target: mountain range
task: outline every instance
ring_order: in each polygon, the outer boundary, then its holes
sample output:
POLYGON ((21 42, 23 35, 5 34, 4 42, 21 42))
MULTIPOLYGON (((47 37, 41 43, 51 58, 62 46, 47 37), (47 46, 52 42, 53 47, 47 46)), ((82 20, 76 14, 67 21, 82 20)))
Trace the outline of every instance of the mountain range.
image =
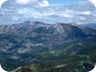
POLYGON ((96 23, 91 23, 87 24, 80 24, 83 26, 91 28, 96 30, 96 23))
MULTIPOLYGON (((63 71, 70 72, 87 72, 87 71, 92 69, 93 68, 96 61, 96 30, 91 28, 79 25, 75 25, 71 24, 63 23, 49 24, 37 21, 38 22, 34 22, 26 21, 25 22, 16 24, 8 25, 0 25, 0 62, 2 66, 5 70, 10 71, 17 69, 19 67, 29 66, 30 64, 32 72, 65 72, 63 71)), ((19 72, 21 71, 17 71, 15 72, 19 72)))

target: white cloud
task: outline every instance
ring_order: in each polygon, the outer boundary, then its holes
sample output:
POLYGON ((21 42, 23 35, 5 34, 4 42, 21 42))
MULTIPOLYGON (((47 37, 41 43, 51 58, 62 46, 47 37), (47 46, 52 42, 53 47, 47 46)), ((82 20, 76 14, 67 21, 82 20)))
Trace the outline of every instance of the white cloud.
POLYGON ((81 14, 90 15, 92 13, 89 11, 84 11, 86 12, 82 12, 81 14))
POLYGON ((33 5, 37 7, 45 7, 49 6, 49 1, 48 0, 44 0, 40 2, 37 0, 15 0, 16 3, 20 5, 33 5))
POLYGON ((36 0, 15 0, 16 3, 20 5, 37 5, 38 3, 38 1, 36 0))
POLYGON ((19 18, 18 16, 13 16, 13 18, 12 19, 16 21, 20 19, 19 18))
POLYGON ((86 20, 86 17, 79 16, 81 17, 78 18, 82 21, 86 20))
POLYGON ((58 12, 59 16, 66 18, 73 18, 75 16, 74 13, 77 13, 73 10, 69 9, 66 8, 66 9, 58 12))
POLYGON ((96 0, 88 0, 91 1, 94 5, 96 8, 96 0))
MULTIPOLYGON (((88 15, 93 14, 89 11, 81 12, 68 9, 65 9, 61 11, 62 10, 58 10, 58 11, 54 9, 54 11, 51 7, 50 10, 48 7, 48 10, 43 11, 39 11, 34 9, 28 8, 21 8, 20 10, 19 8, 16 12, 19 17, 20 15, 20 18, 29 18, 42 19, 48 18, 56 16, 60 18, 64 18, 69 19, 70 18, 71 19, 75 17, 76 17, 81 14, 82 15, 83 14, 84 15, 88 15)), ((85 17, 81 16, 80 18, 81 20, 85 20, 85 17)), ((14 20, 18 18, 14 17, 14 20)))
POLYGON ((68 14, 63 14, 62 16, 66 18, 70 18, 74 17, 74 15, 68 14))
POLYGON ((44 13, 39 12, 35 10, 33 10, 29 8, 25 8, 21 9, 18 9, 17 11, 17 15, 23 16, 19 18, 36 18, 34 19, 43 18, 44 17, 44 13))
MULTIPOLYGON (((56 16, 64 18, 70 18, 74 17, 73 11, 71 10, 66 9, 61 11, 52 10, 50 9, 49 11, 49 9, 46 11, 39 11, 29 8, 24 8, 22 9, 23 8, 19 9, 16 11, 17 15, 22 16, 22 18, 35 18, 36 19, 47 18, 51 16, 56 16)), ((14 19, 15 19, 15 18, 14 17, 14 19)))
MULTIPOLYGON (((8 2, 10 7, 15 7, 17 7, 13 9, 11 8, 10 9, 4 8, 2 7, 2 11, 1 9, 0 12, 1 10, 0 14, 6 18, 6 19, 8 18, 5 16, 10 16, 11 19, 9 19, 14 21, 14 22, 16 21, 27 20, 25 19, 29 20, 27 19, 32 20, 38 20, 45 21, 43 20, 48 21, 46 20, 55 21, 63 21, 61 22, 66 21, 64 22, 71 21, 75 21, 73 22, 82 21, 87 21, 88 18, 90 18, 90 21, 94 19, 96 19, 96 13, 95 11, 94 13, 92 9, 84 10, 86 9, 82 10, 79 10, 78 7, 82 8, 82 7, 78 5, 79 6, 75 8, 77 9, 72 9, 75 7, 70 8, 72 7, 69 7, 65 6, 65 7, 61 4, 50 4, 49 0, 8 0, 6 3, 8 2), (32 5, 32 7, 30 6, 28 5, 32 5), (37 8, 40 7, 42 8, 37 8), (94 16, 95 18, 93 18, 94 16), (45 7, 47 8, 44 8, 45 7)), ((91 7, 90 3, 89 1, 88 7, 89 9, 89 7, 92 8, 92 6, 94 7, 93 4, 91 3, 92 5, 91 7)), ((87 4, 86 2, 83 4, 87 4)), ((4 2, 5 5, 6 6, 6 5, 4 2)), ((3 7, 4 5, 2 5, 3 7)))
POLYGON ((39 3, 39 7, 44 7, 49 6, 49 1, 47 0, 43 0, 43 1, 39 3))
POLYGON ((16 3, 22 5, 26 5, 30 3, 30 0, 15 0, 16 3))

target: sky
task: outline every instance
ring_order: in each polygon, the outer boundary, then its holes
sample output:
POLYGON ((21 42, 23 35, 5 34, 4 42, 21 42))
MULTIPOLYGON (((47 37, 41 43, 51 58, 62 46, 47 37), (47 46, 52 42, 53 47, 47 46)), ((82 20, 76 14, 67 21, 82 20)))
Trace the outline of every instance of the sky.
POLYGON ((55 23, 59 22, 66 23, 81 23, 79 24, 84 23, 82 24, 91 23, 96 23, 96 0, 0 0, 0 24, 11 24, 18 23, 26 21, 39 21, 47 23, 55 23))

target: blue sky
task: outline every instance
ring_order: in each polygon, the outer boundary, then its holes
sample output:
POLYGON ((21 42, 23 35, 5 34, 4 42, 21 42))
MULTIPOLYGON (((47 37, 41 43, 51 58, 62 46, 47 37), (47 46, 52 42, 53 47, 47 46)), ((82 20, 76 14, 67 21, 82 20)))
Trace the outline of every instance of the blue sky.
POLYGON ((48 23, 54 23, 59 22, 68 23, 72 22, 77 23, 92 23, 96 22, 96 10, 95 6, 91 1, 87 0, 7 0, 7 1, 3 3, 0 9, 0 24, 11 24, 18 23, 29 20, 30 21, 40 21, 48 23))

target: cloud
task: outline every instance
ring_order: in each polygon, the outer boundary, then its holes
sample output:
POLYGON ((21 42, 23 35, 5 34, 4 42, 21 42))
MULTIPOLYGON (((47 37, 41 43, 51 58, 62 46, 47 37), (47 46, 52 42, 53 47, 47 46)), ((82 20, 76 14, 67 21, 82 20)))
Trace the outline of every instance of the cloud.
POLYGON ((84 11, 86 12, 81 12, 81 14, 90 15, 92 13, 89 11, 84 11))
POLYGON ((18 9, 17 11, 17 15, 20 15, 22 19, 23 18, 33 18, 38 19, 39 18, 43 18, 44 14, 35 10, 33 10, 30 8, 24 8, 22 9, 18 9))
POLYGON ((96 12, 92 12, 95 11, 94 6, 90 1, 86 0, 80 0, 80 1, 78 0, 76 4, 71 3, 71 1, 71 0, 70 1, 70 3, 67 4, 53 3, 50 1, 49 3, 49 0, 7 0, 2 6, 2 8, 0 10, 0 22, 5 22, 4 20, 6 20, 6 23, 9 22, 19 22, 27 20, 33 20, 31 21, 36 20, 34 21, 38 20, 43 21, 58 22, 70 22, 68 21, 73 22, 82 21, 89 22, 89 21, 91 22, 95 20, 96 20, 96 12))
POLYGON ((39 2, 39 7, 45 7, 49 6, 49 1, 48 0, 44 0, 41 2, 39 2))
POLYGON ((49 6, 49 1, 48 0, 44 0, 40 2, 37 0, 15 0, 16 3, 20 5, 32 5, 38 7, 45 7, 49 6))
POLYGON ((61 17, 62 16, 66 18, 70 18, 74 17, 74 15, 68 14, 64 14, 62 15, 61 13, 61 17))
POLYGON ((57 12, 55 11, 57 10, 53 11, 59 14, 57 15, 64 18, 71 18, 75 16, 74 13, 76 11, 74 11, 70 9, 66 9, 68 8, 65 9, 61 11, 61 10, 57 12))
POLYGON ((38 19, 43 18, 41 19, 46 18, 50 17, 48 18, 50 18, 51 15, 51 17, 54 16, 66 18, 71 18, 75 15, 73 13, 74 11, 67 9, 60 11, 62 10, 58 11, 54 10, 56 9, 52 10, 51 8, 49 9, 48 7, 48 10, 40 11, 35 10, 30 8, 22 8, 24 9, 20 8, 22 9, 17 9, 16 13, 18 13, 16 14, 22 16, 22 18, 33 18, 38 19))
POLYGON ((34 5, 38 3, 38 1, 36 0, 15 0, 16 3, 20 5, 31 5, 29 4, 34 5))
POLYGON ((12 19, 16 21, 20 20, 19 19, 19 17, 17 16, 13 16, 13 18, 12 19))
POLYGON ((30 0, 15 0, 16 3, 22 5, 26 5, 30 3, 30 0))

